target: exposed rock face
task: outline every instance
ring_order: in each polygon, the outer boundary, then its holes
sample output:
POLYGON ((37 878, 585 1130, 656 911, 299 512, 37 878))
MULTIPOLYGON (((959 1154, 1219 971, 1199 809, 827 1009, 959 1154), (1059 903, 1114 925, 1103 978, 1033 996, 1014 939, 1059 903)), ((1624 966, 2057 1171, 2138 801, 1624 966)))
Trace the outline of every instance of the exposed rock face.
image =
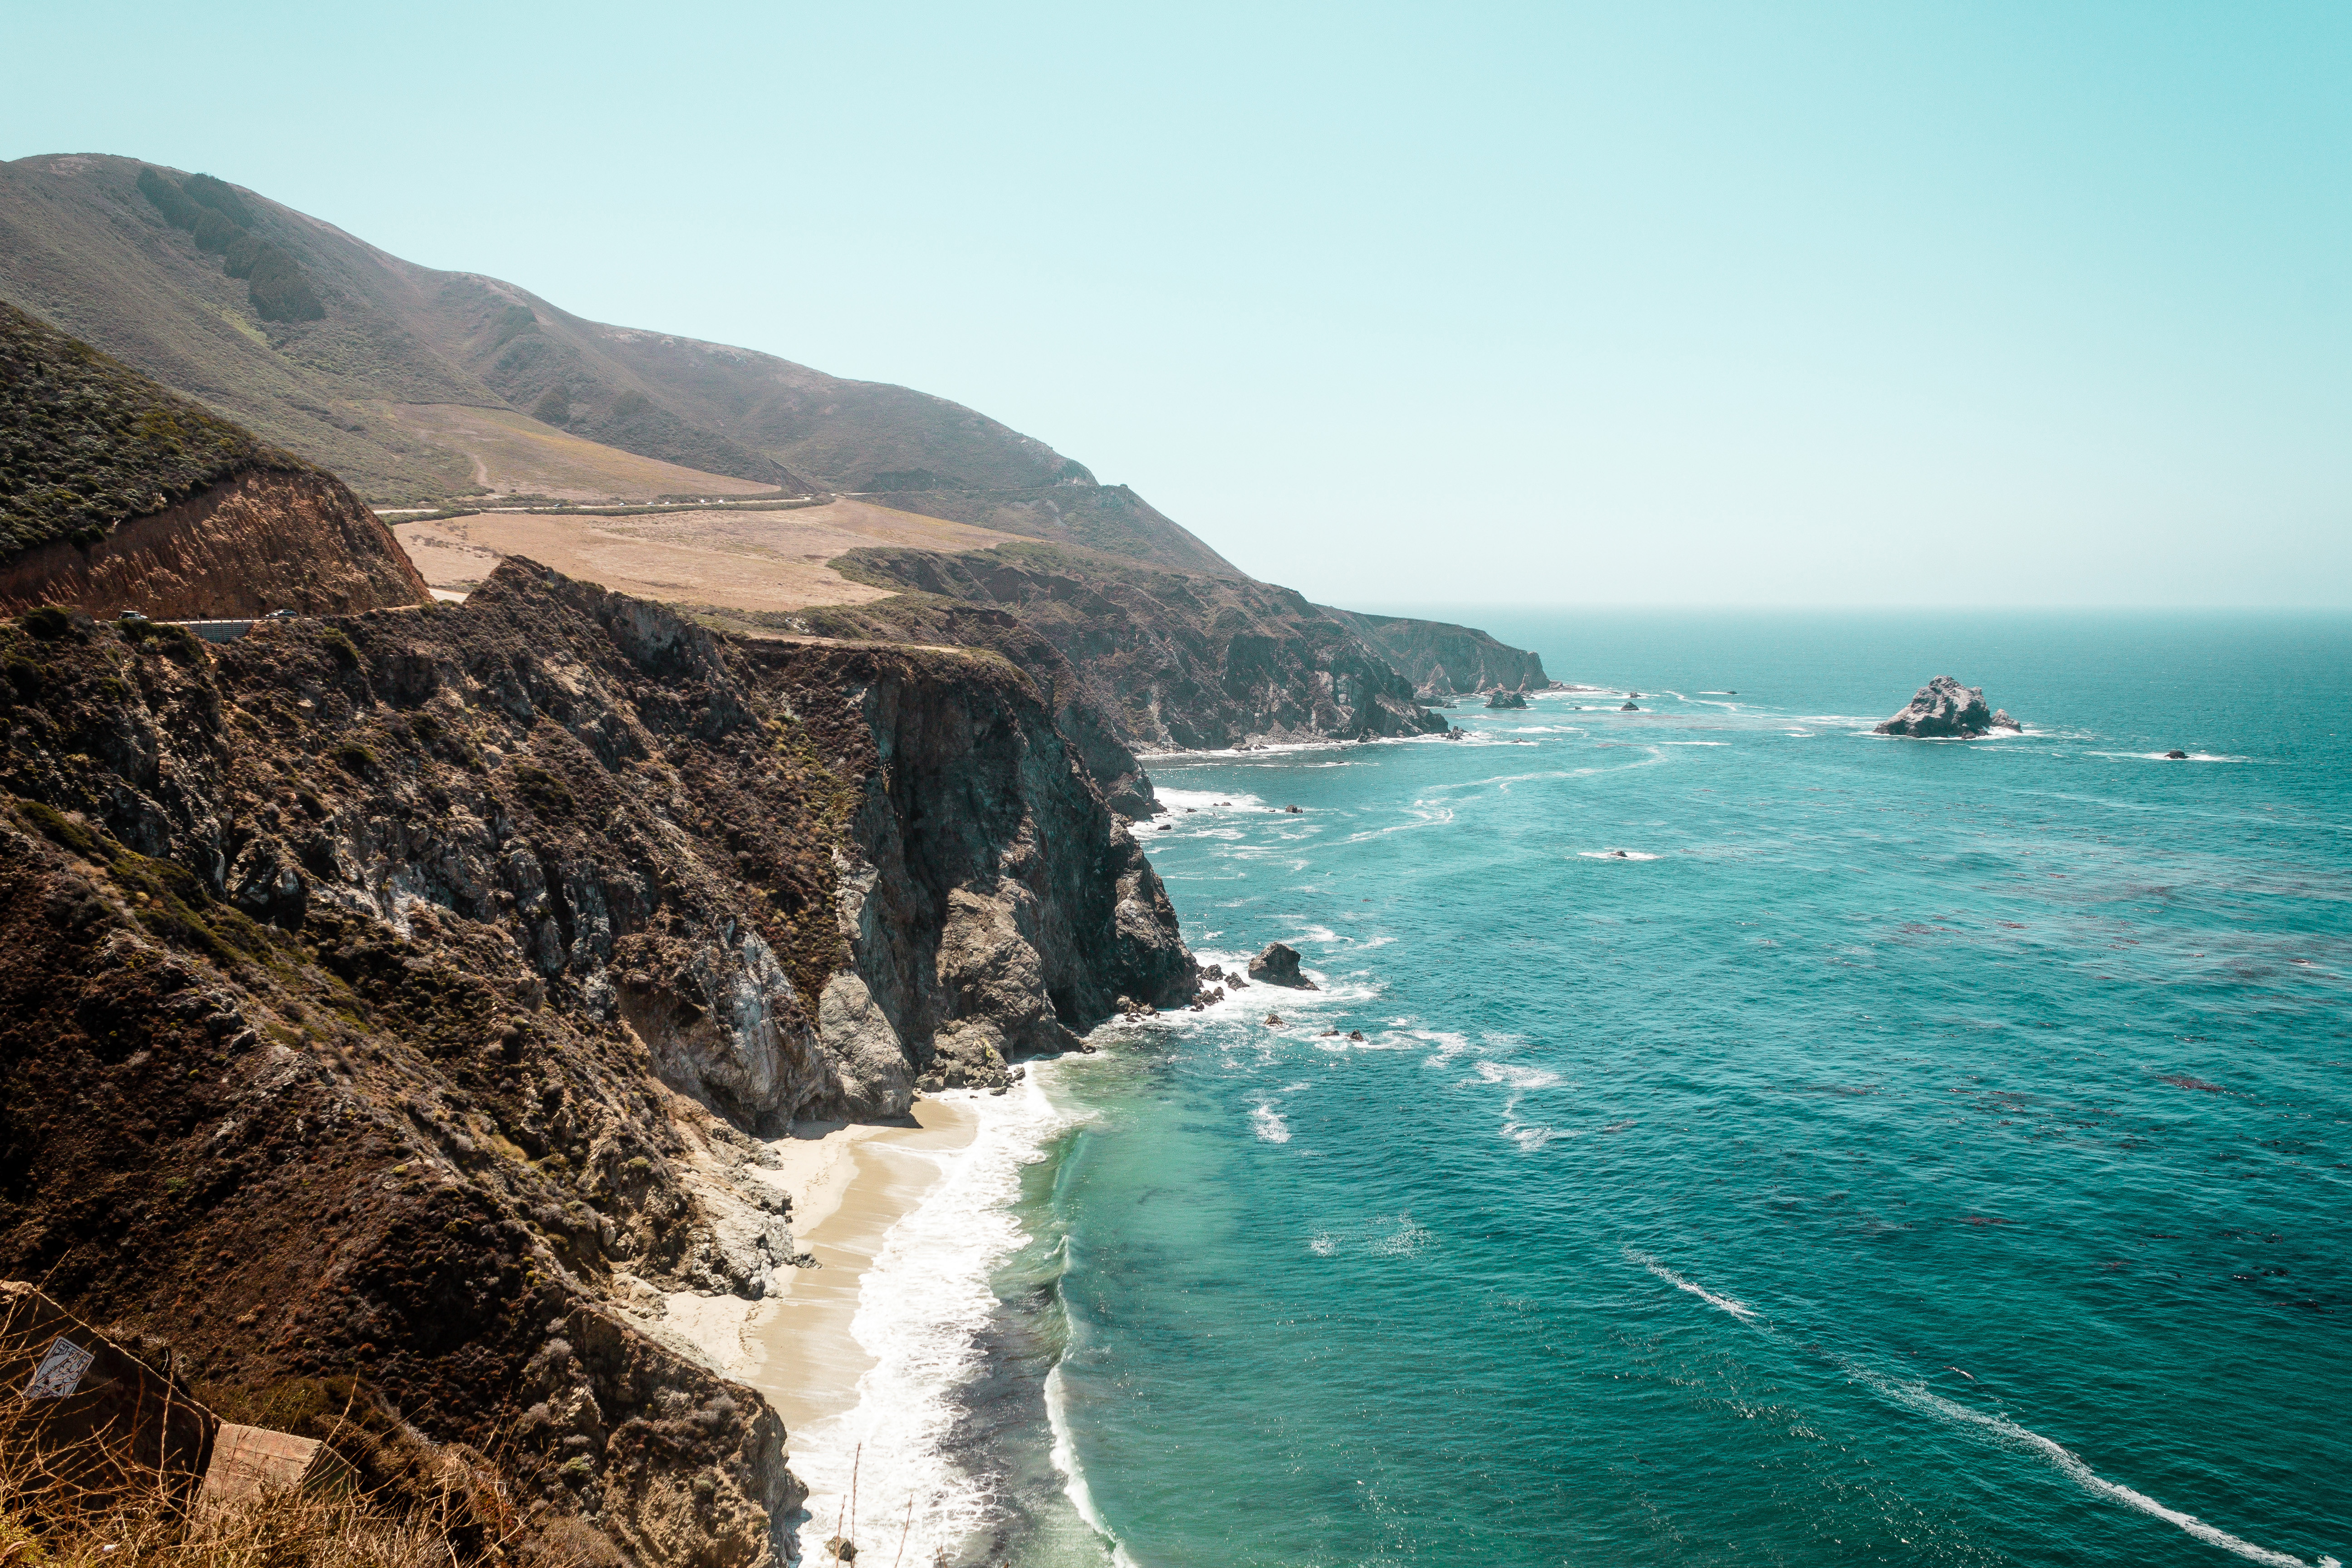
POLYGON ((1139 820, 1161 812, 1148 773, 1118 732, 1117 716, 1095 704, 1087 684, 1051 641, 1010 611, 922 595, 911 595, 879 605, 797 613, 724 612, 725 619, 766 631, 884 637, 889 640, 982 648, 999 655, 1038 684, 1052 707, 1055 722, 1108 805, 1118 815, 1139 820))
POLYGON ((1548 689, 1552 685, 1537 653, 1507 647, 1482 630, 1452 624, 1400 617, 1381 617, 1320 605, 1322 612, 1353 629, 1412 681, 1419 692, 1433 700, 1503 689, 1518 691, 1548 689))
POLYGON ((1085 701, 1119 741, 1134 750, 1220 748, 1253 742, 1356 738, 1443 732, 1446 721, 1413 701, 1412 685, 1354 632, 1289 590, 1244 579, 1175 572, 1091 552, 1024 544, 957 554, 885 549, 855 550, 832 563, 846 576, 915 591, 907 598, 803 616, 814 630, 889 636, 900 616, 921 614, 927 595, 1008 609, 1042 636, 1071 665, 1085 701))
POLYGON ((1300 973, 1300 956, 1296 950, 1284 943, 1273 942, 1249 961, 1245 969, 1250 980, 1279 986, 1308 990, 1318 989, 1314 982, 1300 973))
POLYGON ((1489 694, 1486 705, 1488 709, 1527 709, 1528 703, 1525 694, 1516 689, 1496 689, 1489 694))
POLYGON ((288 607, 307 614, 347 614, 426 602, 430 593, 388 529, 338 480, 316 472, 250 470, 154 513, 121 523, 100 542, 86 545, 60 541, 38 546, 0 565, 0 614, 15 614, 47 602, 68 605, 108 617, 133 608, 158 619, 245 618, 288 607))
POLYGON ((677 1290, 756 1298, 793 1249, 781 1196, 750 1171, 771 1157, 745 1133, 797 1116, 901 1111, 914 1082, 1001 1079, 1008 1055, 1062 1044, 1127 994, 1177 1004, 1198 985, 1160 883, 1085 777, 1027 679, 995 658, 950 650, 732 644, 660 609, 510 562, 464 605, 270 624, 217 647, 160 626, 40 621, 0 627, 0 1134, 6 1153, 0 1271, 34 1279, 85 1314, 170 1333, 204 1384, 250 1389, 330 1371, 359 1373, 433 1437, 489 1447, 550 1521, 583 1513, 637 1563, 730 1568, 759 1562, 799 1498, 774 1414, 631 1306, 677 1290))
POLYGON ((1996 714, 1989 710, 1981 689, 1963 687, 1950 676, 1938 676, 1920 689, 1904 710, 1875 726, 1875 733, 1926 738, 1978 738, 1996 728, 2022 729, 2005 711, 1996 714))

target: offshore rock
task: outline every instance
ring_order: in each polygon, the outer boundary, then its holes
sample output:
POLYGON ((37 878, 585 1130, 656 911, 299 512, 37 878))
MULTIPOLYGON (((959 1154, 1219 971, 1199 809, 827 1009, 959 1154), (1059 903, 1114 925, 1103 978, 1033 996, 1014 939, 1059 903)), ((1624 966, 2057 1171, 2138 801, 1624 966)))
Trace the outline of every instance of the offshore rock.
POLYGON ((1528 706, 1525 693, 1517 690, 1497 689, 1489 693, 1486 704, 1488 709, 1525 709, 1528 706))
POLYGON ((1298 989, 1314 990, 1318 988, 1311 979, 1302 974, 1299 967, 1300 956, 1296 950, 1284 943, 1273 942, 1247 963, 1247 977, 1264 984, 1298 989))
POLYGON ((1996 714, 1988 709, 1981 688, 1965 688, 1950 676, 1937 676, 1918 690, 1906 709, 1874 727, 1875 733, 1919 738, 1977 738, 1990 733, 1994 728, 2022 729, 2006 711, 1996 714))

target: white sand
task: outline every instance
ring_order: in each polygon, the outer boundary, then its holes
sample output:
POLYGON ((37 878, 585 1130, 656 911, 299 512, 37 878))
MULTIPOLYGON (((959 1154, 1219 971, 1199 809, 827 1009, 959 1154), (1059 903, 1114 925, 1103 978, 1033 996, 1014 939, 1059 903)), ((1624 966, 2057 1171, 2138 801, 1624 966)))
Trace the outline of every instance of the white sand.
POLYGON ((941 1180, 941 1166, 919 1151, 962 1149, 976 1136, 980 1120, 971 1107, 923 1099, 912 1107, 917 1127, 802 1123, 794 1136, 771 1145, 784 1159, 783 1168, 756 1173, 782 1185, 792 1198, 791 1219, 797 1246, 818 1259, 817 1269, 780 1268, 768 1298, 759 1304, 742 1335, 751 1354, 741 1375, 768 1396, 786 1423, 788 1438, 856 1406, 860 1377, 876 1363, 851 1333, 862 1279, 889 1232, 941 1180))

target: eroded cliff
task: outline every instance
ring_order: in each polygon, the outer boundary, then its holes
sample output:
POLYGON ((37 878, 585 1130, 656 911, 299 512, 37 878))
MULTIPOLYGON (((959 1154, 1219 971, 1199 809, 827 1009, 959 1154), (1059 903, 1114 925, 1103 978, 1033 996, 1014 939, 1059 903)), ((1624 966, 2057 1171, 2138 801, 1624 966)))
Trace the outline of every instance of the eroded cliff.
POLYGON ((1019 671, 982 652, 722 639, 660 609, 513 562, 466 604, 273 624, 215 648, 168 627, 42 614, 0 628, 0 1270, 37 1278, 93 1316, 169 1334, 204 1384, 251 1391, 335 1369, 356 1371, 428 1435, 494 1453, 546 1535, 576 1518, 644 1563, 751 1564, 773 1549, 798 1500, 773 1413, 631 1308, 677 1290, 758 1297, 793 1243, 754 1134, 798 1116, 899 1112, 918 1082, 989 1082, 1015 1053, 1062 1046, 1124 994, 1175 1002, 1194 984, 1164 892, 1019 671))
POLYGON ((1253 580, 1177 571, 1061 546, 1021 543, 954 554, 910 550, 857 549, 832 563, 843 574, 910 590, 908 598, 804 615, 811 627, 906 637, 934 621, 932 600, 1002 607, 1035 630, 1076 672, 1076 688, 1108 733, 1134 750, 1214 748, 1292 740, 1346 740, 1444 732, 1447 722, 1415 701, 1412 683, 1350 628, 1316 608, 1294 591, 1253 580))
POLYGON ((250 469, 155 512, 128 519, 95 542, 55 541, 0 563, 0 615, 53 603, 110 616, 133 609, 158 619, 245 618, 289 608, 306 615, 345 614, 425 602, 430 592, 387 528, 338 480, 320 472, 250 469))

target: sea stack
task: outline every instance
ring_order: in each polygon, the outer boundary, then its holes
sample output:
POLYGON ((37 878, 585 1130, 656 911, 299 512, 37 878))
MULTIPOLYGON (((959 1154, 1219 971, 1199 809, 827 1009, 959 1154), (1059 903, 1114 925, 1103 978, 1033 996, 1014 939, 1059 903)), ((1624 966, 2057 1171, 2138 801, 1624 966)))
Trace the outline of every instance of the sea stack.
POLYGON ((1318 989, 1313 981, 1301 973, 1299 967, 1299 953, 1286 944, 1273 942, 1247 963, 1248 978, 1264 984, 1306 990, 1318 989))
POLYGON ((1486 705, 1488 709, 1524 709, 1528 706, 1524 692, 1505 689, 1496 689, 1489 693, 1486 705))
POLYGON ((1874 727, 1875 733, 1918 738, 1979 738, 2000 729, 2021 732, 2022 726, 2004 710, 1990 710, 1980 688, 1963 687, 1951 676, 1938 676, 1918 690, 1906 709, 1874 727))

